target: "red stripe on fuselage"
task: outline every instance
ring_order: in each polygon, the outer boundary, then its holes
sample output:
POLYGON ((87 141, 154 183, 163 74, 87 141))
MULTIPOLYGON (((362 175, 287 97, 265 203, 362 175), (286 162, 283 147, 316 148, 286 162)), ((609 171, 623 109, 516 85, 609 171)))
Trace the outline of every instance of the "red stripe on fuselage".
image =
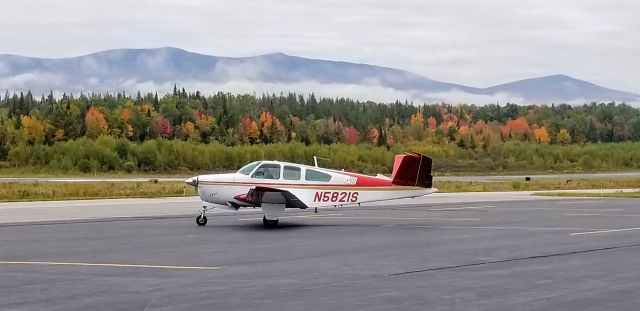
POLYGON ((211 181, 201 181, 198 183, 205 185, 209 184, 216 185, 241 186, 262 186, 267 187, 290 186, 300 187, 319 188, 330 187, 353 188, 363 188, 372 187, 370 188, 395 186, 390 183, 372 185, 368 184, 363 185, 358 183, 354 184, 315 184, 293 183, 268 183, 246 182, 233 182, 211 181))
POLYGON ((342 174, 357 178, 356 179, 356 183, 352 186, 365 187, 372 187, 389 186, 393 185, 391 180, 370 176, 352 173, 340 172, 342 174))

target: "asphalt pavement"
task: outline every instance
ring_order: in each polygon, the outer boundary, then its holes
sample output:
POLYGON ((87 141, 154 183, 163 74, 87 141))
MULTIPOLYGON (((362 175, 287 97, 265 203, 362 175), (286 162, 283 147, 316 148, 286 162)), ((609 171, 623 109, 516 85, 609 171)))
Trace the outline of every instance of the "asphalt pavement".
POLYGON ((323 209, 318 215, 311 212, 288 212, 276 229, 263 229, 259 210, 236 213, 210 214, 208 226, 197 227, 192 212, 198 209, 198 201, 163 199, 152 201, 113 201, 114 214, 99 211, 111 209, 106 199, 86 206, 89 213, 104 213, 91 218, 74 218, 74 209, 82 209, 82 202, 54 203, 42 208, 36 203, 0 207, 0 310, 396 310, 635 310, 639 307, 640 205, 636 199, 570 198, 550 198, 509 193, 505 194, 465 194, 430 196, 414 200, 359 207, 323 209), (60 215, 22 221, 8 216, 14 213, 47 209, 60 209, 60 215), (138 207, 153 210, 153 206, 166 211, 157 217, 143 217, 131 211, 138 207), (167 211, 176 206, 173 214, 167 211))

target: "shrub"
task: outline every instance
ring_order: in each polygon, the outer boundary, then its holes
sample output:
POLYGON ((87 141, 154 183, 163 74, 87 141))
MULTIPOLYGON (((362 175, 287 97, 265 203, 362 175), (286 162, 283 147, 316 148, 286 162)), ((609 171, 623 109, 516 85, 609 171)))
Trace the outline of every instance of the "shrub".
POLYGON ((10 165, 67 171, 75 169, 84 172, 120 170, 124 172, 142 171, 167 172, 184 171, 215 172, 234 171, 248 162, 266 159, 300 163, 313 165, 313 156, 330 159, 318 161, 320 166, 371 174, 391 172, 395 155, 411 151, 422 152, 433 158, 434 171, 438 173, 480 173, 485 172, 500 173, 562 171, 624 170, 640 168, 640 143, 618 143, 575 145, 541 145, 528 142, 510 142, 494 146, 485 151, 468 150, 460 148, 453 144, 439 145, 417 142, 393 145, 390 149, 364 144, 305 145, 301 143, 282 143, 262 145, 248 145, 226 146, 216 142, 207 144, 175 140, 149 140, 139 143, 103 136, 96 140, 82 139, 56 142, 52 145, 39 145, 33 146, 21 144, 10 149, 8 155, 10 165))
POLYGON ((77 169, 81 172, 85 173, 89 173, 91 170, 91 163, 89 160, 85 159, 81 159, 77 164, 77 169))
POLYGON ((132 162, 125 162, 124 164, 124 168, 127 173, 131 173, 136 169, 136 165, 132 162))

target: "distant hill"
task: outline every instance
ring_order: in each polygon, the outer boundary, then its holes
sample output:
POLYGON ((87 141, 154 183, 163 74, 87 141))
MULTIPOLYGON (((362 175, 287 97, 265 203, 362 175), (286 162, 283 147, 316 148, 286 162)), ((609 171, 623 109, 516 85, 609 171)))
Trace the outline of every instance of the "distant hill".
POLYGON ((506 93, 515 94, 530 101, 551 101, 555 100, 568 101, 583 100, 588 101, 595 100, 636 102, 640 99, 640 95, 611 89, 599 86, 595 84, 577 79, 564 75, 552 75, 543 77, 527 79, 499 85, 483 89, 482 92, 486 94, 493 94, 502 92, 506 93))
POLYGON ((0 89, 15 91, 31 90, 36 94, 47 93, 51 90, 70 93, 88 92, 145 91, 166 91, 175 84, 197 88, 204 92, 221 90, 238 92, 285 91, 318 92, 322 95, 337 96, 341 94, 321 94, 321 90, 334 90, 338 93, 355 88, 372 100, 381 100, 372 90, 391 92, 392 96, 409 96, 413 99, 442 99, 450 101, 466 101, 467 95, 485 99, 489 96, 498 96, 536 102, 614 101, 640 102, 640 95, 606 88, 562 75, 557 75, 523 80, 485 88, 477 88, 434 80, 403 70, 363 64, 304 58, 279 53, 237 58, 212 56, 194 53, 175 48, 168 47, 153 49, 122 49, 105 51, 77 57, 58 59, 46 59, 9 55, 0 55, 0 89))

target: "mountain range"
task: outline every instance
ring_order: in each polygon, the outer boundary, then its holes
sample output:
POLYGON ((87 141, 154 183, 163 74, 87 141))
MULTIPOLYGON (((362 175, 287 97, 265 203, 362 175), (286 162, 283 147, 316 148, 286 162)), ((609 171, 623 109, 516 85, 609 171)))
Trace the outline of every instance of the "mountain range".
POLYGON ((0 55, 0 89, 12 91, 32 90, 35 94, 47 93, 51 90, 57 93, 104 92, 126 91, 130 93, 151 91, 166 92, 173 88, 174 84, 205 93, 213 93, 217 91, 251 93, 292 91, 307 94, 314 92, 319 95, 335 97, 340 96, 379 101, 404 100, 463 102, 482 104, 498 101, 549 103, 567 102, 574 103, 599 101, 640 102, 640 95, 611 89, 563 75, 556 75, 527 79, 484 88, 479 88, 434 80, 408 71, 365 64, 305 58, 278 53, 238 58, 205 55, 169 47, 152 49, 124 49, 110 50, 77 57, 54 59, 35 58, 8 54, 0 55))

